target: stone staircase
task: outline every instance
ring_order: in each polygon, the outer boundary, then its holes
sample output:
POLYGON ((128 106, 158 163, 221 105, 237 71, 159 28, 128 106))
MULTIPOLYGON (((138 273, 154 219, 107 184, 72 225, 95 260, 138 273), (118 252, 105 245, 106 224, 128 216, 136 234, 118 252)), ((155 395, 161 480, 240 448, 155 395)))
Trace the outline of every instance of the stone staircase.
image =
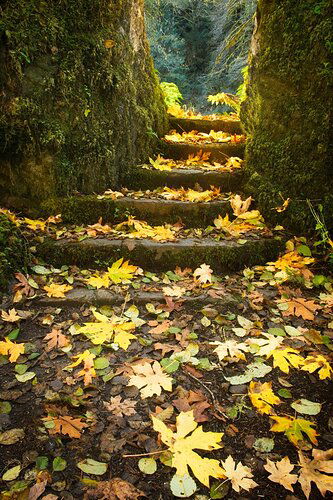
MULTIPOLYGON (((151 239, 115 238, 107 235, 96 238, 79 239, 66 238, 57 240, 47 239, 38 246, 37 252, 46 262, 58 266, 65 264, 96 268, 123 257, 132 263, 150 271, 165 271, 175 269, 175 266, 196 268, 203 263, 210 265, 215 272, 229 273, 256 264, 262 264, 275 258, 283 245, 280 237, 265 237, 256 235, 239 239, 233 238, 218 239, 199 234, 219 215, 223 216, 231 211, 228 199, 205 202, 197 202, 155 199, 148 195, 137 199, 127 196, 117 199, 92 195, 86 196, 77 196, 54 201, 43 208, 50 213, 61 213, 65 224, 95 224, 101 217, 104 224, 113 224, 121 222, 131 215, 152 225, 182 223, 187 228, 198 229, 198 234, 182 237, 173 241, 156 241, 151 239)), ((143 166, 135 168, 125 182, 127 188, 145 191, 162 187, 208 189, 212 186, 218 187, 225 193, 242 191, 242 168, 232 171, 204 170, 195 164, 189 168, 174 168, 169 171, 153 170, 143 166)), ((208 144, 168 143, 162 140, 161 147, 166 157, 185 160, 189 154, 197 154, 200 150, 211 153, 210 160, 225 163, 229 156, 244 157, 245 143, 216 143, 208 144)), ((233 134, 241 132, 240 123, 236 121, 218 120, 214 121, 171 118, 171 124, 174 129, 189 131, 194 127, 200 132, 223 129, 233 134)))

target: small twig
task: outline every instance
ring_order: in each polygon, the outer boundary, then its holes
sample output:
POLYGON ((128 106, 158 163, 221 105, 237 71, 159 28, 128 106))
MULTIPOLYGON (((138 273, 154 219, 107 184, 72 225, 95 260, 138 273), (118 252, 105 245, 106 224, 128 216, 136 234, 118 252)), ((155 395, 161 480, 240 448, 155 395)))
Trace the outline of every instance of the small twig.
POLYGON ((214 408, 219 414, 226 418, 228 418, 227 415, 222 412, 217 406, 217 402, 216 398, 214 394, 209 388, 209 387, 192 374, 188 372, 186 372, 187 375, 198 383, 210 394, 214 408))
POLYGON ((137 454, 129 454, 121 456, 124 458, 137 457, 142 457, 147 456, 160 454, 164 452, 169 450, 161 450, 159 451, 151 452, 147 453, 137 454))

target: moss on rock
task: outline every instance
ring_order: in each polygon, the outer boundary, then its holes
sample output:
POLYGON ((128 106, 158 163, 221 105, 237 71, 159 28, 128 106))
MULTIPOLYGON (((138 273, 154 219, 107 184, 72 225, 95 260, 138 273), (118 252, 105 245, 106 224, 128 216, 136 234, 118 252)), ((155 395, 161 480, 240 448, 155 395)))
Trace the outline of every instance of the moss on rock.
POLYGON ((5 290, 8 283, 8 281, 14 272, 23 270, 27 264, 29 255, 28 247, 19 230, 5 215, 0 214, 0 292, 5 290))
POLYGON ((248 190, 256 194, 256 199, 266 216, 299 231, 314 227, 314 222, 308 209, 306 199, 314 200, 314 204, 322 203, 327 221, 333 222, 332 167, 333 145, 333 9, 331 0, 258 0, 257 24, 252 40, 249 73, 248 96, 242 107, 241 117, 248 135, 246 151, 246 166, 249 179, 248 190), (279 215, 271 209, 282 204, 281 195, 284 199, 291 197, 291 204, 287 211, 279 215))
POLYGON ((0 35, 1 39, 0 58, 0 141, 2 145, 0 157, 0 192, 36 200, 78 191, 87 192, 100 191, 117 183, 129 171, 131 166, 146 160, 157 142, 154 133, 163 134, 167 126, 166 112, 154 70, 144 29, 143 0, 61 0, 55 3, 42 0, 3 0, 0 9, 0 35))

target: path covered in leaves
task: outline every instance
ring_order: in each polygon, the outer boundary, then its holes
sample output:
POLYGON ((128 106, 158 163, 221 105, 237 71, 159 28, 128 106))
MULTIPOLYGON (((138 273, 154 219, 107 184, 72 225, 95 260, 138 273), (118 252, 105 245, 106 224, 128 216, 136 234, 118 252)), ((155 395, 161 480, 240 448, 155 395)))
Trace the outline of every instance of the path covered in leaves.
MULTIPOLYGON (((28 274, 17 273, 10 294, 4 300, 1 314, 0 347, 0 458, 1 498, 32 499, 148 499, 191 498, 198 500, 226 498, 320 498, 333 492, 333 440, 331 362, 333 328, 332 313, 333 304, 332 279, 323 272, 320 261, 313 257, 311 246, 303 239, 281 237, 281 228, 268 228, 249 198, 223 192, 223 185, 210 188, 188 184, 181 188, 167 184, 155 189, 109 191, 95 198, 96 203, 121 200, 174 202, 166 217, 171 217, 179 202, 201 206, 223 201, 225 213, 214 215, 209 225, 200 218, 185 228, 181 220, 156 224, 156 211, 145 220, 126 214, 120 220, 103 218, 96 223, 62 222, 60 215, 37 221, 2 210, 22 230, 30 243, 34 257, 28 274), (165 268, 172 260, 151 258, 147 269, 131 256, 140 240, 162 244, 175 240, 176 245, 191 238, 221 245, 211 261, 204 253, 194 256, 183 254, 176 266, 165 268), (89 266, 79 266, 81 243, 120 240, 128 242, 107 260, 94 252, 89 266), (264 238, 279 241, 282 250, 278 258, 274 248, 271 258, 255 253, 257 265, 247 266, 247 242, 253 240, 253 249, 264 238), (229 260, 230 272, 222 273, 216 256, 223 258, 225 247, 233 243, 242 253, 241 265, 229 260), (41 260, 42 248, 47 240, 64 246, 60 258, 51 252, 41 260), (68 252, 68 241, 80 251, 76 254, 68 252)), ((180 138, 178 133, 167 135, 166 142, 198 142, 196 155, 183 160, 166 160, 160 155, 146 167, 150 173, 191 168, 232 173, 242 167, 240 157, 211 162, 204 143, 193 132, 180 138)), ((238 136, 219 133, 208 136, 207 143, 227 139, 240 143, 238 136)))

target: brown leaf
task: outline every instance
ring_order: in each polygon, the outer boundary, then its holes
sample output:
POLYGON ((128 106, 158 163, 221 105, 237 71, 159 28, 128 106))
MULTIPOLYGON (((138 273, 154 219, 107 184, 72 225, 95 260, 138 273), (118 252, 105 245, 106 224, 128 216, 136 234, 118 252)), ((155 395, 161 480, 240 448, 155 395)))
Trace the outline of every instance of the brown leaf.
POLYGON ((136 488, 131 484, 119 478, 114 478, 108 481, 99 482, 96 487, 91 489, 87 490, 82 500, 138 500, 139 497, 146 496, 144 493, 136 488))
POLYGON ((46 335, 43 340, 47 341, 47 345, 46 350, 48 352, 53 349, 56 348, 60 348, 69 345, 69 341, 66 336, 62 334, 60 329, 56 328, 53 328, 51 332, 46 335))
POLYGON ((37 482, 36 484, 31 487, 29 493, 28 500, 37 500, 40 496, 45 490, 47 484, 47 480, 45 480, 43 481, 37 482))
POLYGON ((166 332, 168 329, 170 325, 170 320, 164 320, 163 322, 159 324, 155 327, 149 330, 149 333, 154 336, 159 336, 166 332))

